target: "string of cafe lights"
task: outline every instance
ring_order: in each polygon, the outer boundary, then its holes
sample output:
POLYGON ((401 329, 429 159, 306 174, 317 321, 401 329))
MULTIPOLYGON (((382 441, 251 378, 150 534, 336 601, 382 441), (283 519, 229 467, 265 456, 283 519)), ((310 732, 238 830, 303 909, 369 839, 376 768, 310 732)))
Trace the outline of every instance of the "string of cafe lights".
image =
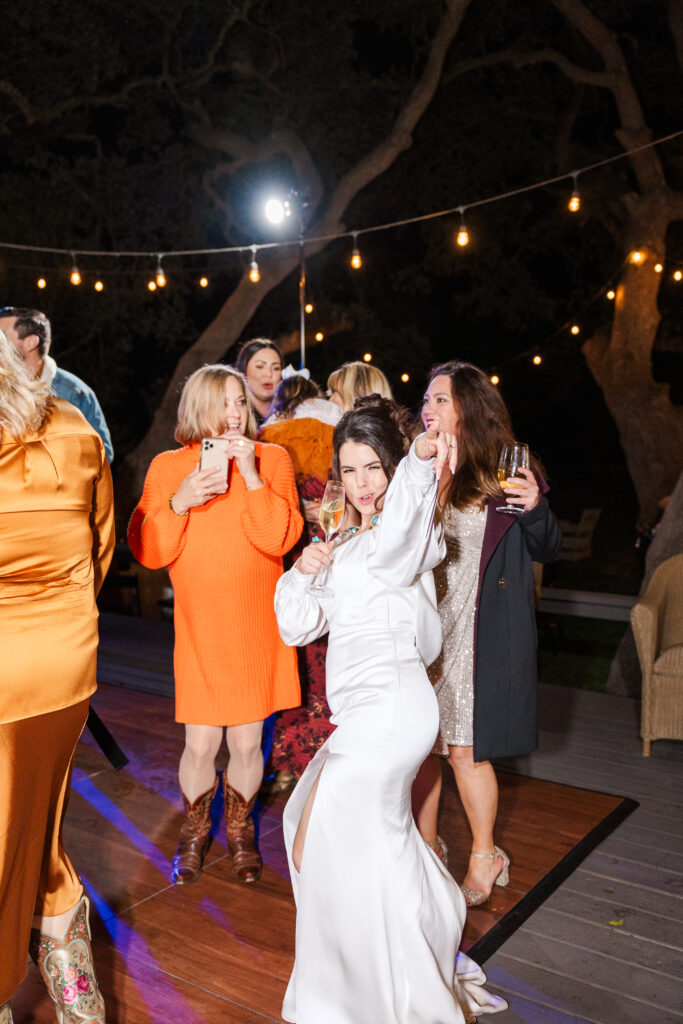
MULTIPOLYGON (((446 209, 371 226, 333 234, 236 246, 162 251, 138 250, 96 250, 39 246, 0 241, 0 249, 69 257, 71 261, 69 280, 73 286, 82 285, 84 277, 78 264, 84 259, 141 259, 155 261, 155 269, 151 275, 147 274, 147 289, 152 292, 167 286, 167 277, 162 261, 190 257, 250 254, 248 279, 256 285, 260 280, 258 252, 296 247, 304 250, 308 246, 349 238, 353 242, 349 263, 353 270, 361 269, 363 262, 358 240, 362 236, 445 217, 457 215, 459 219, 455 241, 461 250, 470 244, 470 235, 465 219, 465 212, 493 203, 532 192, 571 179, 572 191, 566 208, 573 214, 581 209, 581 198, 578 186, 579 176, 680 137, 683 133, 682 129, 645 144, 590 164, 534 183, 446 209)), ((49 287, 45 270, 35 283, 40 290, 49 287)), ((93 284, 95 291, 101 292, 106 288, 100 273, 93 284)), ((198 278, 200 288, 207 288, 211 282, 206 273, 198 278)), ((673 276, 676 281, 683 279, 683 274, 678 267, 673 276)))
MULTIPOLYGON (((581 321, 587 312, 601 300, 615 301, 617 295, 615 283, 624 267, 630 263, 636 267, 645 269, 650 261, 647 251, 643 249, 635 249, 630 252, 602 286, 595 291, 582 308, 543 341, 535 344, 524 351, 495 364, 490 375, 491 382, 496 386, 501 383, 501 371, 519 362, 528 361, 535 367, 542 366, 544 355, 558 340, 562 343, 566 342, 570 336, 577 337, 582 333, 581 321)), ((676 268, 670 278, 677 283, 683 281, 683 260, 669 259, 668 263, 676 268)), ((655 261, 652 266, 652 273, 662 274, 665 268, 661 262, 655 261)))

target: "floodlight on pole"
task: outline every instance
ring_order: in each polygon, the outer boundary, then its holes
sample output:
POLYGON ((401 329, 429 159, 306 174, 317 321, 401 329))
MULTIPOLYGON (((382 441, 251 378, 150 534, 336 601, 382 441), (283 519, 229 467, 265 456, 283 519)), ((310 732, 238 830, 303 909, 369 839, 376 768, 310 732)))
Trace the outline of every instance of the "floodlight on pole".
POLYGON ((298 222, 299 250, 299 308, 300 330, 300 369, 305 368, 305 326, 306 304, 306 279, 305 246, 304 238, 305 230, 303 211, 308 204, 306 200, 298 191, 291 189, 288 198, 283 199, 273 196, 266 201, 264 211, 266 218, 275 226, 281 225, 285 219, 296 213, 298 222))

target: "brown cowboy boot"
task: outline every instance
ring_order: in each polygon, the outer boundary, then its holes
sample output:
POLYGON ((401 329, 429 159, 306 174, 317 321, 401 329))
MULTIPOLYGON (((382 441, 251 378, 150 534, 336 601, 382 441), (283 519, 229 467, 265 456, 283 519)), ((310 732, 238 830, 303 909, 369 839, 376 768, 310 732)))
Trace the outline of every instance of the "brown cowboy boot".
POLYGON ((227 782, 227 770, 224 774, 224 785, 226 816, 226 833, 229 850, 232 856, 232 873, 239 881, 247 884, 255 882, 261 875, 263 864, 255 844, 255 833, 252 813, 256 799, 256 792, 248 801, 227 782))
POLYGON ((54 1005, 58 1024, 105 1024, 105 1014, 104 1001, 98 985, 93 965, 88 917, 89 911, 89 901, 84 895, 79 902, 61 941, 32 928, 29 951, 40 972, 54 1005))
POLYGON ((9 1002, 7 1002, 0 1007, 0 1024, 13 1024, 13 1021, 11 1009, 9 1002))
POLYGON ((186 884, 196 881, 202 873, 204 859, 211 840, 210 831, 211 825, 210 808, 218 786, 218 778, 216 778, 212 787, 190 803, 181 788, 186 818, 181 828, 179 844, 172 862, 172 881, 177 884, 186 884))

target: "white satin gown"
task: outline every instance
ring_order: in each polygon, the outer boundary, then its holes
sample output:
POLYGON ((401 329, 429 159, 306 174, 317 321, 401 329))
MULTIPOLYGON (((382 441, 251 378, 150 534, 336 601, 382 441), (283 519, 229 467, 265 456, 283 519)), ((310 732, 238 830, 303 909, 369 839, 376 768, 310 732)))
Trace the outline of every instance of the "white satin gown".
POLYGON ((336 730, 312 759, 284 811, 284 834, 297 910, 295 963, 284 1000, 282 1018, 297 1024, 462 1024, 480 1013, 503 1010, 506 1002, 483 989, 484 973, 469 959, 457 953, 466 914, 465 900, 453 879, 419 835, 411 811, 411 787, 418 768, 433 746, 439 725, 438 705, 424 667, 440 653, 441 633, 431 569, 442 560, 445 550, 441 530, 432 524, 437 490, 431 462, 420 460, 412 450, 399 465, 387 493, 379 525, 338 545, 326 583, 334 595, 319 597, 311 590, 315 578, 292 569, 278 582, 275 603, 280 632, 286 644, 301 646, 329 632, 327 663, 327 696, 336 730), (307 796, 320 775, 309 824, 299 874, 292 861, 293 842, 307 796))

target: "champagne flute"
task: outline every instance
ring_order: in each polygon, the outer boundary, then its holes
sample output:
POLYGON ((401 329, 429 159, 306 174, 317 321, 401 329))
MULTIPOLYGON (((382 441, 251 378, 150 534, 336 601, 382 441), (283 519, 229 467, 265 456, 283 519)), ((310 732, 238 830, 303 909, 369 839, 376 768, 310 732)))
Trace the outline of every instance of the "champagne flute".
MULTIPOLYGON (((325 542, 329 543, 331 537, 337 530, 343 517, 345 509, 345 491, 342 483, 334 480, 329 480, 326 484, 319 512, 319 520, 321 528, 325 535, 325 542)), ((324 566, 319 572, 312 589, 318 596, 331 596, 332 590, 324 585, 328 567, 324 566)))
MULTIPOLYGON (((518 476, 520 468, 529 468, 529 450, 528 445, 514 441, 511 444, 503 446, 498 463, 498 478, 502 488, 509 478, 518 476)), ((525 511, 523 507, 510 504, 506 504, 496 508, 496 511, 509 514, 519 514, 525 511)), ((514 487, 520 485, 514 484, 508 484, 507 486, 514 487)))

